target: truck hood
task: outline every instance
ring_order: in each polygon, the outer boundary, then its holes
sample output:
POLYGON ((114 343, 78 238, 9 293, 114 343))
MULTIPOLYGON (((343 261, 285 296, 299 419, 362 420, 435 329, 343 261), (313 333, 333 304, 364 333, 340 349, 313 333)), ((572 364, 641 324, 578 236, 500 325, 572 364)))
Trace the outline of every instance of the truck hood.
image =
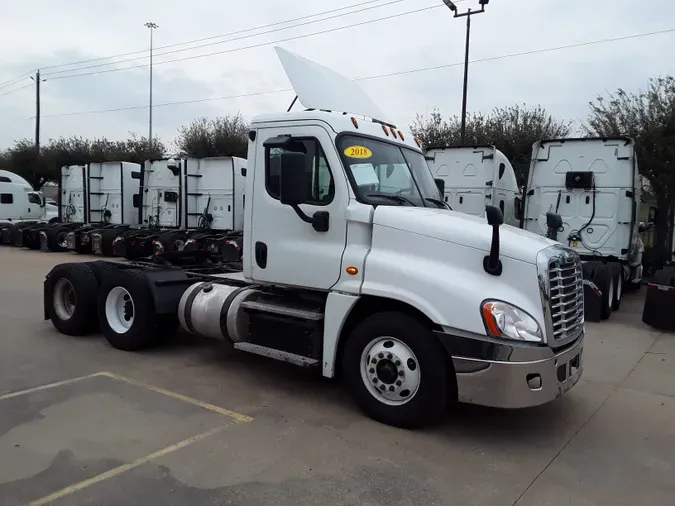
MULTIPOLYGON (((490 249, 492 234, 492 227, 487 224, 486 219, 448 210, 427 208, 411 207, 377 206, 373 219, 374 226, 381 226, 405 231, 415 234, 470 247, 486 252, 490 249)), ((558 243, 541 236, 507 225, 501 225, 500 230, 500 256, 535 264, 537 253, 547 247, 558 243)))

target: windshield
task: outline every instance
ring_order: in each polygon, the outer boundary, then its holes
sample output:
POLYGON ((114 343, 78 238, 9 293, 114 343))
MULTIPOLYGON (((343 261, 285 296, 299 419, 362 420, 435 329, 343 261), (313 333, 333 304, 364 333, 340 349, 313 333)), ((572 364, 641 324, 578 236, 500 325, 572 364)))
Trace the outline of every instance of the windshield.
POLYGON ((441 202, 443 198, 438 189, 423 155, 419 152, 380 140, 351 135, 341 136, 338 142, 338 149, 353 186, 358 199, 371 204, 410 205, 425 207, 445 207, 441 202))

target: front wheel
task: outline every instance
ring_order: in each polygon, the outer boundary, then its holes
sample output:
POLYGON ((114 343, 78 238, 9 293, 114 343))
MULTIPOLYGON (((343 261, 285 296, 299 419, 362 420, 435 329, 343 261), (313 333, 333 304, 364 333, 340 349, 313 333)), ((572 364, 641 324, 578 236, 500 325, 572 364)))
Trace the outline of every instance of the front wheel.
POLYGON ((356 327, 346 342, 342 362, 342 369, 348 389, 362 410, 372 418, 383 423, 401 427, 410 427, 423 425, 433 422, 447 406, 450 366, 444 349, 428 329, 417 320, 407 315, 395 312, 385 312, 370 316, 356 327))

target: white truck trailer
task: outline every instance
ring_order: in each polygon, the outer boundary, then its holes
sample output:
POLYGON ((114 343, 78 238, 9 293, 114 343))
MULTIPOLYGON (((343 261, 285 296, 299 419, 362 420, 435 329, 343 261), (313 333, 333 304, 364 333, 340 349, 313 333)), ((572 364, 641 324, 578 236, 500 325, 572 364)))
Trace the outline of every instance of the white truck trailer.
POLYGON ((115 254, 130 259, 168 252, 180 251, 185 247, 192 249, 220 249, 237 237, 241 237, 244 219, 244 193, 246 160, 234 157, 214 157, 201 159, 191 158, 146 161, 142 172, 141 197, 138 220, 141 226, 116 235, 112 231, 110 239, 114 244, 115 254))
POLYGON ((209 268, 165 266, 163 254, 145 262, 93 262, 60 264, 50 271, 44 283, 44 314, 62 334, 82 334, 97 326, 116 349, 135 350, 160 343, 178 320, 185 332, 231 341, 235 349, 315 369, 327 378, 341 376, 360 407, 372 418, 400 427, 428 423, 455 401, 507 408, 542 405, 564 394, 581 377, 584 334, 583 310, 562 321, 561 300, 582 308, 581 261, 572 249, 531 233, 503 224, 501 209, 489 205, 484 219, 448 210, 417 142, 387 119, 355 82, 279 47, 277 53, 305 111, 258 116, 250 125, 247 163, 243 269, 237 273, 224 265, 209 268), (379 179, 389 165, 406 166, 407 178, 397 188, 385 187, 379 179))
POLYGON ((543 140, 534 143, 526 191, 522 226, 526 230, 539 235, 548 235, 547 213, 556 213, 563 219, 555 234, 557 240, 576 251, 584 263, 584 279, 592 283, 601 300, 601 319, 609 318, 613 310, 619 310, 623 288, 638 288, 642 279, 642 259, 644 248, 638 233, 644 225, 638 222, 641 188, 634 141, 626 137, 612 138, 594 138, 543 140))
POLYGON ((486 204, 499 207, 503 214, 505 224, 519 227, 522 207, 522 197, 513 167, 507 157, 493 145, 478 146, 451 146, 426 148, 425 153, 430 168, 434 177, 444 180, 444 200, 453 210, 477 216, 485 217, 486 204))
MULTIPOLYGON (((140 164, 129 162, 112 161, 114 162, 88 163, 85 169, 85 177, 87 182, 83 210, 85 225, 69 231, 66 237, 66 245, 68 249, 81 253, 91 253, 93 249, 92 245, 95 234, 103 232, 117 234, 134 226, 138 225, 138 203, 140 172, 141 168, 140 164)), ((112 240, 100 243, 98 250, 105 255, 112 256, 112 240)))

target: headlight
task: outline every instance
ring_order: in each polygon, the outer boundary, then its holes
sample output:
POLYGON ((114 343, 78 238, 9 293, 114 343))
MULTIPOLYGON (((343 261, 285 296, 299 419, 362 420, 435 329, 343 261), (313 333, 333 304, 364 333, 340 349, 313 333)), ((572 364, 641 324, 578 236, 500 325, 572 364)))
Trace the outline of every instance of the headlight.
POLYGON ((498 301, 485 301, 482 307, 482 315, 486 326, 489 332, 495 337, 530 342, 543 342, 543 336, 540 328, 537 322, 529 314, 522 310, 504 302, 498 301))

